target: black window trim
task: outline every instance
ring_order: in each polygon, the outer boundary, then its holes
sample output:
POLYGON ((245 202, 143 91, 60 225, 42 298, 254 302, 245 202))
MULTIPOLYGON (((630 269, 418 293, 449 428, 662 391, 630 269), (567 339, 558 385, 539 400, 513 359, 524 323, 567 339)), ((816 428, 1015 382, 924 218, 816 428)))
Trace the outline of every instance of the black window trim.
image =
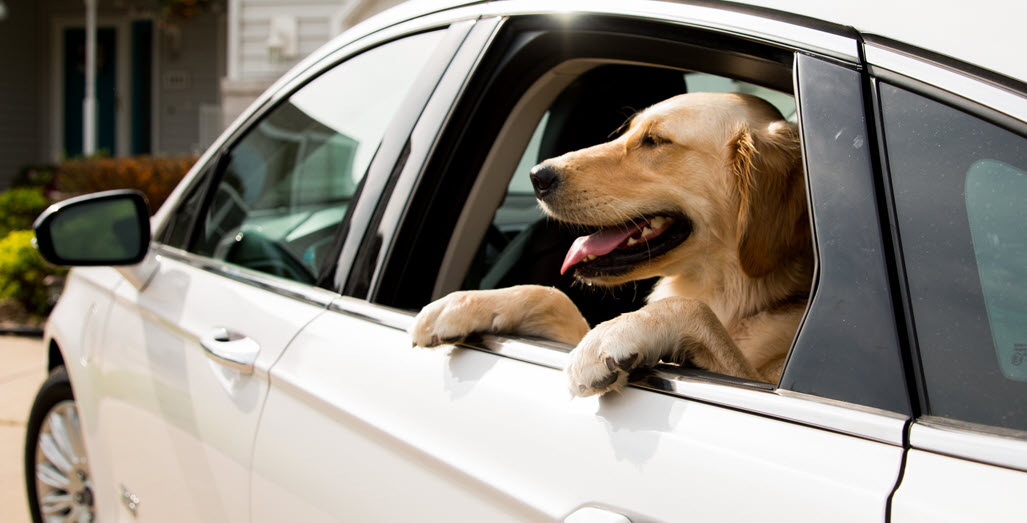
POLYGON ((792 390, 884 409, 909 416, 913 415, 900 326, 895 315, 895 300, 884 231, 883 209, 878 204, 880 188, 876 180, 871 121, 867 116, 862 71, 856 64, 844 66, 800 53, 796 65, 797 98, 808 191, 818 266, 815 290, 784 368, 780 386, 792 390), (852 271, 859 271, 859 284, 852 279, 852 271))

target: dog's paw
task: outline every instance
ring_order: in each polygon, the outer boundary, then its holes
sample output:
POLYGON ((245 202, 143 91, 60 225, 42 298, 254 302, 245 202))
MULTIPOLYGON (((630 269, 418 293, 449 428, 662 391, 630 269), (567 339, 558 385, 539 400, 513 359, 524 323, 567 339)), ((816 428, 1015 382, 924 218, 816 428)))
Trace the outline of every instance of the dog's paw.
POLYGON ((638 319, 628 314, 600 324, 589 332, 570 354, 571 360, 565 371, 569 381, 570 393, 581 397, 621 390, 627 382, 630 371, 637 367, 656 364, 647 354, 648 347, 645 332, 640 332, 638 319))
POLYGON ((414 345, 428 348, 460 341, 474 333, 495 331, 494 322, 496 314, 483 306, 479 291, 462 291, 452 293, 424 307, 416 317, 409 331, 414 345))

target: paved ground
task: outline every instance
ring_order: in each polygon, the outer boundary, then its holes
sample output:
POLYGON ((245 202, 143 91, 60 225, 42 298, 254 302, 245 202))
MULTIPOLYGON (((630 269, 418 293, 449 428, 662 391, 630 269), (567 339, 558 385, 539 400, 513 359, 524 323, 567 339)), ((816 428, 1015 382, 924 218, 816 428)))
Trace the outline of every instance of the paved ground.
POLYGON ((22 456, 26 423, 31 405, 38 387, 45 380, 45 353, 39 338, 0 335, 0 523, 29 523, 22 470, 22 456))

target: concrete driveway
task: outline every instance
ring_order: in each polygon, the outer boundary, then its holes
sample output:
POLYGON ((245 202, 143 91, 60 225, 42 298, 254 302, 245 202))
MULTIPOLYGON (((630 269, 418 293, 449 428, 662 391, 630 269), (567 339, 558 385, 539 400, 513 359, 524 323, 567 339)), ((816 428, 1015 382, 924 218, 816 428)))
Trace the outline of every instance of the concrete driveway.
POLYGON ((28 513, 22 470, 24 440, 27 420, 37 389, 46 378, 45 361, 46 356, 40 338, 0 335, 0 521, 7 523, 27 523, 31 520, 28 513))

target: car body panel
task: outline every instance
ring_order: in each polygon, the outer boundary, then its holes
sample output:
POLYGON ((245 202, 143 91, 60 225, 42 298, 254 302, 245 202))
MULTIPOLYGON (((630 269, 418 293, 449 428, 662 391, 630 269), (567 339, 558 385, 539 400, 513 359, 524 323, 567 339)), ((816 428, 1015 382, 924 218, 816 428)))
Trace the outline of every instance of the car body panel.
POLYGON ((45 334, 46 346, 56 345, 60 350, 61 361, 49 361, 48 366, 64 365, 69 375, 77 402, 87 453, 90 457, 95 491, 98 499, 117 499, 116 484, 110 465, 109 452, 97 427, 99 400, 104 394, 101 370, 97 363, 104 357, 104 343, 113 302, 112 289, 127 284, 116 269, 103 267, 75 268, 68 274, 63 292, 48 321, 45 334))
POLYGON ((614 14, 619 16, 644 18, 677 23, 692 27, 707 29, 784 46, 804 49, 808 52, 817 52, 845 61, 858 61, 858 48, 850 36, 840 34, 842 27, 835 27, 827 31, 765 16, 759 16, 739 10, 724 9, 701 4, 677 3, 655 1, 619 2, 615 0, 579 1, 554 3, 543 0, 498 0, 488 4, 483 10, 487 13, 496 15, 525 14, 551 14, 569 19, 584 14, 614 14))
POLYGON ((986 521, 1014 521, 1022 517, 1022 494, 1027 488, 1027 476, 1023 472, 914 449, 908 452, 904 478, 893 499, 891 521, 898 523, 929 521, 945 522, 986 521))
MULTIPOLYGON (((685 513, 702 521, 736 521, 744 519, 865 521, 881 518, 900 469, 902 448, 637 388, 599 398, 571 399, 562 371, 464 347, 432 350, 411 347, 404 329, 374 325, 349 309, 345 299, 305 328, 272 370, 272 385, 256 445, 253 515, 271 521, 285 514, 303 514, 317 520, 345 519, 378 520, 421 519, 490 520, 549 520, 563 518, 582 506, 602 506, 635 520, 672 520, 685 513)), ((399 323, 413 319, 398 312, 391 316, 399 323)))
POLYGON ((955 0, 906 0, 898 3, 885 0, 874 0, 855 2, 820 2, 816 0, 746 0, 747 4, 757 5, 850 26, 864 33, 879 35, 926 49, 982 67, 1027 83, 1027 65, 1019 58, 1018 44, 1021 22, 1027 14, 1027 4, 1001 0, 989 0, 969 4, 955 0))
MULTIPOLYGON (((247 505, 251 447, 267 387, 267 369, 274 363, 297 331, 325 309, 323 305, 306 303, 204 270, 164 255, 150 284, 141 292, 129 285, 117 286, 112 314, 117 320, 104 339, 104 354, 97 382, 102 384, 93 424, 95 440, 103 443, 100 453, 109 465, 112 483, 135 495, 147 520, 248 521, 247 505), (201 345, 218 327, 247 336, 260 346, 252 374, 228 368, 208 357, 201 345)), ((124 506, 115 518, 110 504, 101 504, 104 520, 132 519, 124 506)))

